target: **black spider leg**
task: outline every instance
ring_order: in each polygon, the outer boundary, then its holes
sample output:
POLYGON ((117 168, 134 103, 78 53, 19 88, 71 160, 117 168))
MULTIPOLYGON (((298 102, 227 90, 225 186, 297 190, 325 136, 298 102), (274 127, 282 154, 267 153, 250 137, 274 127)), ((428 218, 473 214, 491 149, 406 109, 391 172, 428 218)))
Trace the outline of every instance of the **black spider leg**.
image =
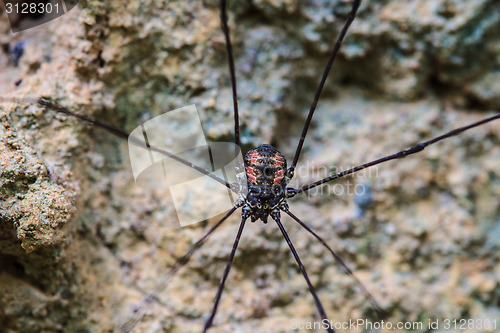
POLYGON ((480 126, 497 119, 500 119, 500 113, 497 114, 466 126, 457 128, 434 138, 417 144, 410 148, 381 158, 355 167, 322 179, 301 187, 295 191, 292 195, 306 191, 323 184, 336 179, 341 178, 369 167, 395 159, 405 158, 410 155, 423 151, 426 147, 443 140, 459 134, 475 127, 480 126))
MULTIPOLYGON (((128 140, 137 146, 146 149, 146 145, 144 140, 130 135, 126 132, 120 129, 90 117, 72 112, 66 108, 54 103, 45 100, 41 98, 36 99, 30 98, 8 98, 0 97, 0 102, 27 103, 36 103, 53 111, 67 115, 103 129, 116 136, 123 139, 128 140)), ((231 189, 231 184, 214 174, 186 160, 167 151, 148 144, 147 149, 154 151, 173 159, 211 178, 230 189, 231 189)))
POLYGON ((240 238, 242 234, 245 223, 248 217, 248 214, 244 212, 242 215, 242 218, 237 235, 234 242, 232 250, 230 255, 222 278, 215 298, 211 314, 205 323, 203 333, 207 332, 207 331, 211 326, 218 308, 218 307, 227 278, 233 262, 240 238))
POLYGON ((310 124, 323 88, 329 74, 331 68, 338 52, 341 46, 343 40, 351 24, 355 18, 356 14, 362 0, 353 0, 352 8, 350 12, 335 44, 332 50, 330 57, 326 66, 318 87, 312 103, 297 147, 292 164, 290 168, 291 176, 293 176, 293 173, 298 161, 310 124))
POLYGON ((237 96, 237 92, 235 70, 233 52, 228 24, 227 9, 226 0, 220 0, 220 15, 221 27, 225 37, 225 42, 227 51, 228 63, 231 81, 233 102, 234 118, 235 143, 237 147, 240 145, 239 128, 239 117, 237 96))
POLYGON ((320 236, 303 222, 291 212, 289 211, 288 207, 282 207, 282 210, 298 223, 306 230, 319 240, 322 245, 332 254, 337 263, 341 265, 345 271, 347 275, 353 278, 355 282, 358 286, 364 295, 369 301, 379 314, 383 314, 383 310, 375 299, 358 278, 354 275, 353 271, 349 268, 339 255, 332 249, 330 247, 320 236))
POLYGON ((145 308, 154 301, 162 304, 162 301, 157 298, 157 294, 164 288, 180 269, 186 265, 189 261, 194 252, 200 248, 208 238, 228 217, 232 215, 239 206, 240 205, 236 205, 201 238, 188 250, 186 254, 177 260, 170 270, 161 277, 155 287, 143 300, 135 312, 132 318, 120 327, 120 331, 123 333, 130 333, 136 325, 141 319, 143 317, 145 308))
MULTIPOLYGON (((284 227, 280 221, 280 216, 279 211, 271 214, 273 219, 274 219, 283 235, 297 263, 308 285, 310 292, 314 299, 316 307, 322 319, 323 323, 329 322, 327 316, 323 306, 316 292, 314 287, 311 282, 298 254, 295 249, 284 227)), ((327 329, 328 333, 335 333, 334 329, 328 324, 327 329)))

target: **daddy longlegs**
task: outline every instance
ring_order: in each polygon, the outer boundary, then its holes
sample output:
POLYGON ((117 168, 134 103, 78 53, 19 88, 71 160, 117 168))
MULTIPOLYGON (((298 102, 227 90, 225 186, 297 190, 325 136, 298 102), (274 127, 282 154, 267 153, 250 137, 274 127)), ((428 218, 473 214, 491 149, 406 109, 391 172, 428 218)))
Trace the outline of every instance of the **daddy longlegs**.
MULTIPOLYGON (((32 100, 30 101, 34 103, 38 103, 38 104, 54 111, 59 111, 66 112, 66 108, 62 108, 51 102, 48 102, 44 100, 32 100)), ((460 130, 456 132, 448 132, 444 131, 442 132, 447 133, 449 134, 444 134, 444 136, 439 136, 434 139, 433 139, 426 141, 425 140, 422 142, 427 142, 430 144, 437 142, 441 140, 452 136, 453 135, 462 133, 462 130, 460 130)), ((325 318, 326 316, 325 311, 319 300, 320 299, 321 299, 321 293, 311 292, 314 294, 312 295, 320 296, 319 298, 315 298, 316 307, 317 307, 319 312, 321 315, 321 317, 325 318)), ((404 157, 401 155, 409 154, 413 154, 418 152, 422 150, 423 146, 413 146, 415 147, 408 149, 410 150, 406 150, 406 153, 402 153, 399 155, 393 157, 404 157)), ((288 166, 293 165, 294 165, 298 162, 298 158, 299 156, 297 152, 301 151, 300 147, 295 153, 293 160, 288 160, 288 166)), ((487 122, 492 120, 497 119, 500 117, 499 115, 496 115, 496 116, 488 118, 483 122, 477 122, 470 125, 469 126, 473 125, 474 126, 479 126, 487 122)), ((211 320, 213 316, 211 316, 209 320, 205 322, 205 326, 203 326, 207 329, 211 324, 211 320)), ((322 90, 319 90, 314 100, 312 109, 314 109, 314 106, 318 100, 319 96, 319 92, 322 90)), ((152 299, 157 297, 157 295, 151 295, 147 300, 147 302, 153 302, 156 300, 152 299)), ((134 325, 136 324, 135 322, 131 322, 129 326, 125 326, 124 329, 126 331, 134 325)), ((85 121, 89 121, 95 125, 103 127, 102 126, 102 125, 97 124, 91 119, 82 119, 85 121)), ((341 221, 338 226, 336 227, 341 229, 346 228, 341 221)), ((353 8, 357 8, 357 5, 359 5, 359 1, 355 1, 353 5, 353 8)), ((265 148, 262 148, 257 151, 257 155, 262 154, 262 150, 265 148)), ((333 311, 328 311, 329 315, 335 318, 335 314, 331 312, 333 311)), ((239 140, 240 139, 238 135, 235 136, 237 144, 239 140)), ((277 153, 273 150, 272 154, 275 158, 277 153)), ((272 177, 277 178, 278 176, 277 174, 273 173, 272 177)), ((234 75, 234 69, 230 69, 230 73, 234 75)), ((235 81, 233 76, 232 82, 231 81, 234 86, 236 81, 235 81)), ((310 124, 306 122, 305 130, 306 129, 307 129, 309 125, 310 124)), ((304 192, 308 189, 307 188, 299 187, 299 189, 302 188, 304 192)), ((290 191, 289 195, 292 196, 294 195, 293 191, 290 191)), ((238 126, 238 122, 235 123, 235 128, 239 127, 238 126)), ((377 301, 372 300, 372 305, 377 303, 375 302, 377 301)), ((223 1, 222 8, 225 8, 224 2, 223 1)), ((364 293, 365 297, 368 295, 366 291, 364 293)), ((463 130, 468 129, 466 125, 463 129, 463 130)), ((229 55, 229 59, 233 59, 231 55, 229 55)), ((287 172, 290 177, 290 171, 287 171, 287 172)), ((28 102, 30 100, 24 100, 24 102, 28 102)), ((346 172, 345 174, 341 174, 341 176, 348 174, 346 172)), ((271 226, 265 226, 265 228, 269 228, 271 226)), ((235 94, 236 89, 233 90, 234 94, 235 94)), ((119 135, 122 135, 122 133, 118 132, 119 135)), ((424 231, 421 235, 425 235, 424 231)), ((333 331, 333 329, 329 329, 329 331, 333 331)), ((285 206, 282 206, 283 209, 285 209, 285 206)), ((305 262, 306 266, 307 269, 307 262, 305 262)), ((361 287, 361 284, 359 284, 358 287, 361 287)), ((212 314, 216 313, 213 310, 212 314)), ((226 34, 227 37, 230 34, 226 34)), ((305 134, 302 136, 305 138, 305 134)), ((349 234, 349 231, 347 231, 347 234, 349 234)), ((328 243, 328 240, 326 240, 326 243, 328 243)), ((184 260, 182 258, 182 256, 180 260, 184 260)), ((346 26, 346 30, 348 26, 349 25, 346 26)), ((230 64, 230 68, 232 67, 230 64)), ((292 215, 292 217, 294 216, 296 215, 292 215)), ((271 216, 269 219, 271 220, 271 216)), ((222 16, 225 17, 225 15, 222 16)), ((220 295, 220 293, 217 294, 220 295)), ((384 307, 383 304, 382 307, 384 307)), ((69 114, 72 115, 74 114, 69 114)), ((306 143, 307 145, 307 140, 306 143)), ((390 229, 389 227, 388 230, 390 229)))

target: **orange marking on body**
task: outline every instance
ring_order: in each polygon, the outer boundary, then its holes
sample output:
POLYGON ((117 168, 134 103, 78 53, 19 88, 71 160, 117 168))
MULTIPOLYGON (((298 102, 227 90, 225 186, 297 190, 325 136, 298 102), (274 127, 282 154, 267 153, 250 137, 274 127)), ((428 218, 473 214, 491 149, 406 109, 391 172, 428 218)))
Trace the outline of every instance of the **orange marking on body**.
POLYGON ((258 158, 254 157, 253 158, 249 158, 248 160, 249 164, 257 164, 258 160, 258 158))
POLYGON ((247 176, 250 182, 254 184, 255 184, 256 180, 256 177, 254 175, 247 173, 247 176))
POLYGON ((257 177, 255 176, 258 176, 258 171, 251 167, 252 166, 248 166, 244 169, 246 170, 247 177, 250 182, 254 184, 256 184, 257 177))
POLYGON ((274 183, 275 185, 279 184, 282 180, 284 178, 285 170, 279 170, 277 173, 276 177, 274 179, 274 183))
POLYGON ((247 166, 246 169, 246 173, 249 174, 254 174, 256 173, 254 169, 251 167, 247 166))
POLYGON ((258 158, 260 156, 258 152, 253 152, 249 154, 248 157, 249 158, 258 158))

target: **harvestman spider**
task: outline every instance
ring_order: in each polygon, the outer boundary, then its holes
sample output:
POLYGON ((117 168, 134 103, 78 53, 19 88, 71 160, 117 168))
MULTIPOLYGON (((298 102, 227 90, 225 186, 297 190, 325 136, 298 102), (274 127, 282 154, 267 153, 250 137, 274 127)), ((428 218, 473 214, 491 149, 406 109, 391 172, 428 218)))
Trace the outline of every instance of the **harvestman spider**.
MULTIPOLYGON (((361 0, 354 0, 352 9, 334 47, 314 98, 297 147, 292 163, 288 169, 284 156, 274 148, 268 145, 262 145, 248 152, 246 156, 247 173, 250 191, 248 196, 233 208, 217 223, 190 249, 186 255, 179 259, 170 272, 166 275, 165 280, 170 279, 181 267, 185 265, 196 250, 200 248, 207 239, 237 208, 242 207, 242 220, 223 277, 216 295, 211 314, 204 326, 204 331, 208 330, 211 326, 216 313, 223 290, 246 220, 250 217, 252 221, 260 219, 267 224, 267 218, 271 217, 277 224, 292 252, 308 285, 321 318, 326 320, 327 316, 302 263, 280 220, 280 212, 284 212, 320 241, 334 257, 337 262, 352 276, 365 295, 377 309, 378 306, 374 299, 335 252, 331 249, 323 239, 305 224, 289 210, 286 199, 294 196, 336 179, 341 178, 367 168, 390 160, 402 158, 422 151, 425 147, 496 119, 500 119, 500 114, 485 119, 451 131, 402 151, 350 169, 295 189, 286 186, 289 181, 293 177, 303 145, 325 82, 341 43, 350 25, 353 21, 361 0), (277 192, 271 192, 272 186, 277 186, 277 192)), ((226 43, 233 96, 235 127, 235 144, 240 145, 236 82, 234 64, 227 20, 226 5, 225 1, 221 1, 221 21, 226 43)), ((53 103, 38 98, 38 100, 17 100, 35 102, 54 111, 64 113, 105 129, 120 137, 127 138, 127 133, 94 119, 72 113, 68 110, 53 103)), ((121 329, 125 332, 131 331, 136 323, 136 318, 121 329)), ((150 302, 154 296, 154 292, 145 302, 150 302)), ((168 152, 162 151, 166 155, 172 157, 168 152)), ((328 332, 335 331, 329 327, 328 332)), ((230 188, 230 184, 224 184, 230 188)), ((205 173, 202 169, 198 171, 205 173)))

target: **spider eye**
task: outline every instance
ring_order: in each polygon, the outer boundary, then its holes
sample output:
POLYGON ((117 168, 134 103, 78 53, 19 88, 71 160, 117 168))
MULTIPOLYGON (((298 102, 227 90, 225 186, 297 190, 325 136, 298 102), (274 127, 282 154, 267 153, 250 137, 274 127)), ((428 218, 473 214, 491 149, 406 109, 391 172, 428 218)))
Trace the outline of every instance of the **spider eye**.
POLYGON ((266 166, 264 169, 264 176, 269 177, 273 176, 273 168, 269 166, 266 166))

